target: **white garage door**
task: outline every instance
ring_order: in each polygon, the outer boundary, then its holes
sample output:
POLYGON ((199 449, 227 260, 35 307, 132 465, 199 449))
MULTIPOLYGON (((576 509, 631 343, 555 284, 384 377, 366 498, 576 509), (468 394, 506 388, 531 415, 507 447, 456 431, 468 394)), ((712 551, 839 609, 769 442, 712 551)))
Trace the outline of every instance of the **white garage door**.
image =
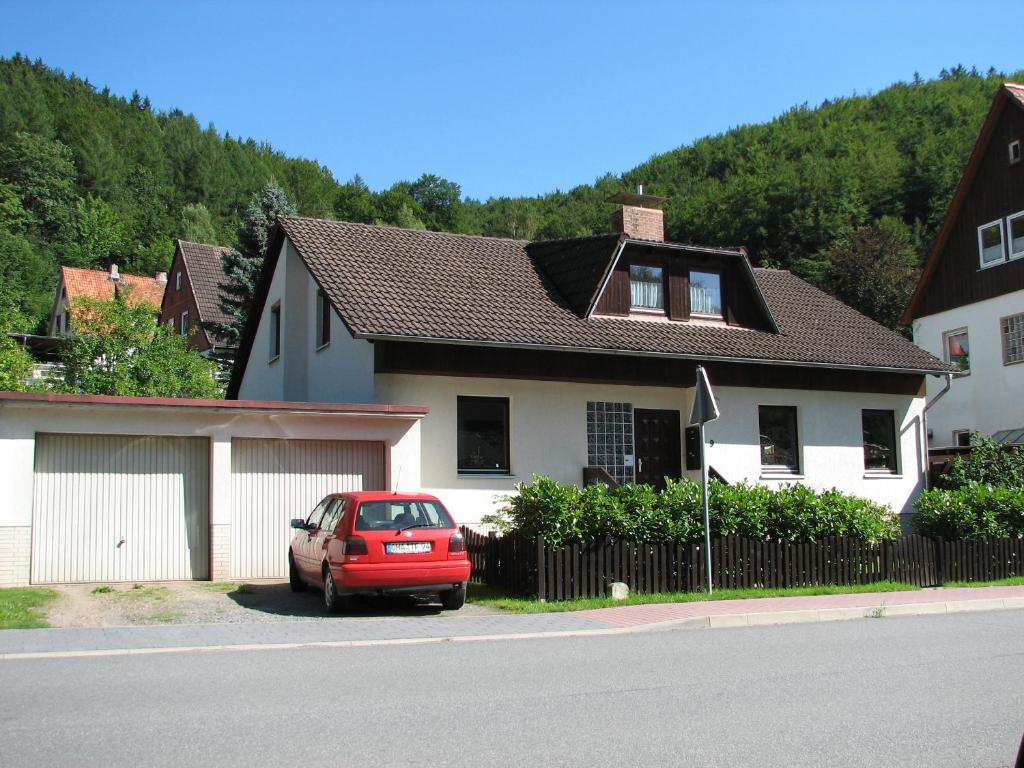
POLYGON ((384 489, 384 445, 380 442, 313 440, 235 439, 232 443, 233 506, 232 535, 232 577, 237 578, 281 578, 287 576, 287 549, 293 532, 288 521, 295 517, 305 517, 324 496, 333 492, 384 489))
POLYGON ((37 434, 36 439, 33 511, 31 580, 35 583, 136 581, 205 579, 209 573, 209 447, 206 438, 37 434))

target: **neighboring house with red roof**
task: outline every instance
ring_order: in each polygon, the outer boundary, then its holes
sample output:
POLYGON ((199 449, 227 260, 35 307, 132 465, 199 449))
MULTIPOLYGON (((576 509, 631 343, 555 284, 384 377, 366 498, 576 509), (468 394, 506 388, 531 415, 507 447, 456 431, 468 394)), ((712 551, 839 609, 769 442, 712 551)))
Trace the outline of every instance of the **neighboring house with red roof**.
POLYGON ((227 249, 221 246, 178 240, 161 311, 161 321, 185 336, 190 334, 189 345, 201 353, 215 352, 223 349, 224 345, 200 324, 207 322, 227 323, 230 319, 220 307, 219 297, 220 285, 226 281, 221 257, 227 249))
POLYGON ((118 296, 125 298, 132 306, 147 302, 159 311, 167 281, 166 273, 158 273, 155 277, 121 274, 116 265, 112 265, 108 271, 85 269, 65 266, 61 268, 53 307, 48 325, 48 336, 62 336, 72 334, 75 321, 75 300, 81 298, 109 301, 118 296))
MULTIPOLYGON (((950 381, 949 390, 928 412, 929 444, 935 449, 969 444, 971 433, 977 432, 1008 444, 1024 444, 1024 286, 1024 85, 1006 83, 997 92, 902 321, 912 325, 916 344, 955 365, 961 372, 950 381)), ((941 383, 929 383, 929 395, 935 395, 941 383)))
MULTIPOLYGON (((709 466, 727 481, 778 485, 799 481, 820 489, 836 487, 907 511, 922 487, 925 457, 923 426, 925 377, 947 373, 947 364, 788 272, 752 268, 744 250, 664 242, 662 199, 639 193, 618 195, 612 234, 539 243, 292 217, 283 218, 270 249, 228 390, 228 398, 378 404, 413 402, 430 407, 421 427, 420 485, 445 500, 460 522, 473 523, 500 505, 500 497, 538 473, 572 484, 596 477, 664 485, 664 477, 699 477, 700 446, 687 423, 695 392, 696 365, 705 365, 721 408, 722 418, 707 425, 709 466)), ((400 488, 402 467, 391 468, 400 488)))

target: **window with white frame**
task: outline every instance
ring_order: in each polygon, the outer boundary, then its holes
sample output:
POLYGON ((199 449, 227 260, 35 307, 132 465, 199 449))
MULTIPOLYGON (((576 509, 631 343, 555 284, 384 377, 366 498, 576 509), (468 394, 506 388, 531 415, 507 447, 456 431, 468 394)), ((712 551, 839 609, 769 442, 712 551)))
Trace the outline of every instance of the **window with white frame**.
POLYGON ((1004 250, 1003 221, 1001 219, 978 227, 978 238, 980 258, 980 264, 982 268, 994 265, 1004 261, 1004 250))
POLYGON ((719 318, 723 317, 722 306, 721 277, 718 273, 690 271, 690 311, 691 315, 719 318))
POLYGON ((1009 258, 1012 259, 1024 257, 1024 210, 1007 218, 1007 223, 1009 254, 1009 258))
POLYGON ((1004 365, 1024 362, 1024 313, 1002 318, 1000 322, 1001 330, 1004 365))
POLYGON ((1022 155, 1021 144, 1019 140, 1011 141, 1008 146, 1009 160, 1010 164, 1015 164, 1021 162, 1022 155))
POLYGON ((183 311, 180 316, 180 331, 181 335, 187 335, 189 330, 189 315, 188 311, 183 311))
POLYGON ((863 409, 862 414, 862 423, 864 466, 866 471, 894 474, 898 473, 898 462, 894 410, 863 409))
POLYGON ((945 361, 955 366, 960 372, 965 373, 970 372, 970 358, 969 339, 967 327, 947 332, 943 333, 943 345, 945 361))
POLYGON ((792 406, 769 406, 761 405, 758 409, 762 472, 768 474, 772 473, 793 474, 799 473, 800 465, 799 446, 797 426, 797 408, 792 406))
POLYGON ((959 447, 969 447, 971 443, 971 431, 966 429, 961 430, 952 430, 953 445, 959 447))
POLYGON ((182 284, 182 276, 180 270, 176 272, 175 279, 175 290, 180 292, 182 284))
POLYGON ((631 308, 645 310, 663 310, 665 306, 663 272, 662 267, 633 264, 629 267, 630 282, 631 308))

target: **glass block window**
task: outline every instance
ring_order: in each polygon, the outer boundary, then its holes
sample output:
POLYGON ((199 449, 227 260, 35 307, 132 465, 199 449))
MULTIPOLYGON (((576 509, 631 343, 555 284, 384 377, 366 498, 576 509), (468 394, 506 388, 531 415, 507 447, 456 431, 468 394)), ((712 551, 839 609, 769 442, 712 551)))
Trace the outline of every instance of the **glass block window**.
POLYGON ((1002 336, 1003 358, 1004 365, 1007 365, 1024 361, 1024 313, 1003 318, 1000 320, 1002 336))
POLYGON ((634 461, 633 405, 629 403, 600 402, 592 401, 587 403, 588 465, 602 468, 620 484, 634 481, 634 461))
POLYGON ((647 309, 664 309, 664 292, 663 271, 661 267, 638 265, 630 265, 630 282, 631 304, 632 308, 647 309))
POLYGON ((721 275, 714 273, 691 271, 690 276, 690 309, 691 315, 698 315, 715 317, 719 318, 723 316, 721 294, 721 275))

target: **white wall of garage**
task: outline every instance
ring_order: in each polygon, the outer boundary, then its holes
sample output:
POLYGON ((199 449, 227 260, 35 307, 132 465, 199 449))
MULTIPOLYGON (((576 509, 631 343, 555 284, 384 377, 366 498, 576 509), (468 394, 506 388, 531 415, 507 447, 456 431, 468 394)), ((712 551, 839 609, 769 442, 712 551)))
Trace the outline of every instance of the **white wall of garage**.
MULTIPOLYGON (((414 407, 171 400, 144 398, 102 398, 81 396, 21 395, 0 392, 0 465, 3 475, 4 503, 0 505, 0 586, 27 584, 34 573, 60 575, 60 567, 38 561, 63 556, 58 545, 46 541, 33 550, 33 525, 45 511, 36 504, 40 494, 56 492, 50 486, 37 490, 37 435, 146 437, 151 438, 201 438, 208 477, 209 579, 232 578, 233 542, 247 536, 241 527, 257 523, 241 517, 233 477, 233 448, 237 440, 316 441, 337 445, 347 441, 380 445, 381 466, 369 472, 365 460, 359 481, 343 465, 339 472, 308 472, 304 484, 309 501, 302 503, 302 493, 289 495, 279 511, 282 518, 304 516, 324 487, 365 482, 407 490, 420 488, 420 421, 427 409, 414 407)), ((116 477, 130 468, 114 462, 114 466, 93 473, 93 478, 113 473, 114 477, 89 487, 103 487, 108 499, 125 495, 125 479, 116 477)), ((68 580, 92 580, 84 571, 68 571, 68 580)), ((129 580, 143 580, 137 569, 120 572, 129 580)), ((62 514, 55 507, 61 490, 45 514, 62 514)), ((83 523, 92 534, 97 527, 83 523)), ((118 580, 104 575, 97 580, 118 580)), ((156 574, 155 578, 180 578, 156 574)), ((89 557, 98 558, 94 548, 89 557)))

